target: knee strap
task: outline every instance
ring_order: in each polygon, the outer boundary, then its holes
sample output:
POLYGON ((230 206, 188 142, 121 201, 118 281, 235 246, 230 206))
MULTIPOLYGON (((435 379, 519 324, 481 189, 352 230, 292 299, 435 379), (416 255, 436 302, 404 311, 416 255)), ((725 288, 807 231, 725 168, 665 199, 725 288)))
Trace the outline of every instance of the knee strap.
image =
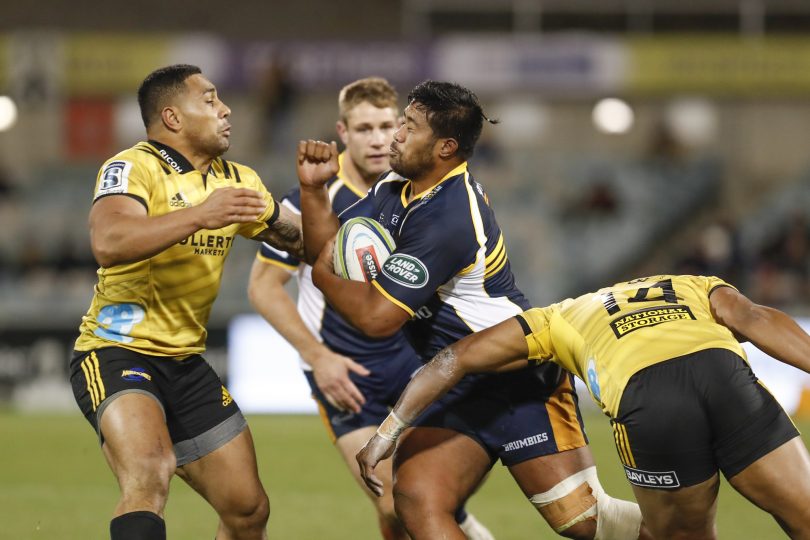
POLYGON ((544 493, 534 495, 530 499, 553 529, 560 534, 575 524, 596 517, 597 529, 594 540, 637 540, 642 518, 638 504, 612 498, 605 493, 598 479, 595 467, 590 467, 568 477, 544 493))

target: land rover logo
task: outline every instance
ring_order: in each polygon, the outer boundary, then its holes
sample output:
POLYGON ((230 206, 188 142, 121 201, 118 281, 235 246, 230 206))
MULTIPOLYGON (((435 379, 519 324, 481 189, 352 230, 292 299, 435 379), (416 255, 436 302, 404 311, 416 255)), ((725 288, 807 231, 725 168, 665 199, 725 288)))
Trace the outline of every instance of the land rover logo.
POLYGON ((429 273, 423 263, 417 258, 403 254, 396 254, 389 257, 383 265, 382 271, 388 277, 394 281, 404 286, 411 288, 422 288, 428 281, 429 273))

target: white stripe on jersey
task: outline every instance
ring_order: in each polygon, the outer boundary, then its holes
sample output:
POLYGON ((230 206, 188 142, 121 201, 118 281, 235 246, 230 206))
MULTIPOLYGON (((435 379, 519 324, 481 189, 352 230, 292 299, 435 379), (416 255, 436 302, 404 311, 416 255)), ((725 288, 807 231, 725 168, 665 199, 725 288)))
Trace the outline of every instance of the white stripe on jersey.
MULTIPOLYGON (((321 335, 322 324, 324 315, 325 305, 325 300, 321 291, 314 286, 311 276, 312 269, 309 265, 302 263, 299 267, 297 274, 298 282, 298 293, 297 308, 300 316, 305 325, 319 342, 323 342, 321 335)), ((301 368, 306 371, 311 371, 311 367, 299 356, 301 368)))
POLYGON ((383 178, 377 181, 377 182, 373 188, 375 197, 380 187, 380 186, 386 183, 397 181, 408 181, 396 173, 392 171, 388 171, 390 172, 383 178))
MULTIPOLYGON (((298 281, 298 291, 297 308, 302 320, 306 326, 319 342, 324 342, 321 333, 326 303, 323 293, 315 286, 312 280, 312 267, 302 261, 296 274, 298 281)), ((328 188, 328 196, 331 205, 339 190, 344 186, 344 181, 340 178, 328 188)), ((299 355, 300 367, 306 371, 311 371, 311 367, 299 355)), ((289 204, 296 213, 300 214, 300 210, 289 204)))
POLYGON ((465 173, 465 186, 468 196, 472 221, 479 246, 473 267, 463 275, 458 275, 440 287, 437 292, 441 301, 453 307, 457 315, 471 330, 475 332, 488 328, 522 312, 522 308, 510 300, 506 296, 494 297, 489 296, 484 286, 487 237, 485 233, 477 198, 468 180, 468 173, 465 173))
POLYGON ((483 275, 474 278, 469 274, 464 276, 457 276, 440 287, 437 292, 441 301, 453 307, 456 313, 472 331, 476 332, 488 328, 522 312, 522 308, 505 296, 499 297, 492 297, 487 294, 483 286, 483 275))
POLYGON ((289 201, 289 199, 284 199, 281 204, 288 208, 296 214, 300 216, 301 212, 302 211, 289 201))

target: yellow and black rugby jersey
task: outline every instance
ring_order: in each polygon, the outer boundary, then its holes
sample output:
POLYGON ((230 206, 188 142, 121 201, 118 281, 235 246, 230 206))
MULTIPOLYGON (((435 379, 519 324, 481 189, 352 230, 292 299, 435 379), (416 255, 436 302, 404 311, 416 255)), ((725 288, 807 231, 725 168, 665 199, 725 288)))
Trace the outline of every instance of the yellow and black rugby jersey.
POLYGON ((526 333, 530 360, 553 360, 585 381, 591 394, 606 414, 615 417, 624 388, 632 375, 648 366, 699 351, 714 348, 729 349, 745 359, 745 353, 729 329, 717 323, 711 313, 709 296, 714 289, 729 285, 717 277, 661 275, 624 282, 546 307, 528 310, 518 317, 526 333))
POLYGON ((218 158, 213 162, 207 175, 201 175, 178 151, 154 141, 140 143, 116 155, 102 166, 96 182, 94 202, 105 196, 124 195, 136 199, 145 207, 149 216, 158 216, 200 204, 216 189, 226 187, 249 188, 263 193, 267 204, 265 213, 255 222, 231 225, 217 230, 201 230, 149 259, 98 270, 98 281, 90 308, 83 320, 75 349, 82 351, 116 345, 150 355, 181 356, 203 352, 205 344, 207 319, 219 288, 224 261, 237 234, 250 238, 262 232, 278 216, 278 207, 256 173, 249 168, 218 158))

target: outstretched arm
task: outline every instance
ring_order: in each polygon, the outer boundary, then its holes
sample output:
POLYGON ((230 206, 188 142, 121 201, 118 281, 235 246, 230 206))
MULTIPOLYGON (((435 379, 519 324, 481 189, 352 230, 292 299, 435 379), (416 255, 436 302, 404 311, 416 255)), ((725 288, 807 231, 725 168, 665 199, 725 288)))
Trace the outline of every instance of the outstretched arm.
POLYGON ((716 321, 730 329, 739 338, 749 341, 764 352, 781 361, 804 371, 810 373, 810 337, 791 317, 776 309, 754 303, 744 295, 730 287, 720 287, 711 292, 710 301, 713 315, 716 321))
POLYGON ((378 462, 392 456, 398 437, 429 405, 442 396, 468 373, 516 369, 527 365, 528 348, 522 327, 513 317, 495 326, 470 335, 441 351, 415 375, 400 397, 396 405, 372 438, 357 455, 361 474, 369 489, 378 496, 382 496, 382 482, 372 473, 378 462))
POLYGON ((328 240, 336 235, 339 226, 337 217, 333 212, 326 188, 326 183, 337 174, 339 169, 337 144, 333 142, 329 144, 320 141, 308 140, 299 142, 297 153, 297 171, 300 184, 301 198, 302 224, 304 235, 304 260, 310 264, 314 262, 328 240))
POLYGON ((251 303, 258 313, 274 327, 298 352, 301 356, 312 368, 316 383, 331 404, 341 410, 348 410, 358 413, 365 402, 364 396, 348 376, 351 371, 364 376, 370 374, 367 369, 350 358, 335 353, 317 339, 306 326, 297 311, 297 307, 283 286, 290 278, 290 273, 282 268, 256 259, 253 264, 248 287, 248 295, 251 303))

